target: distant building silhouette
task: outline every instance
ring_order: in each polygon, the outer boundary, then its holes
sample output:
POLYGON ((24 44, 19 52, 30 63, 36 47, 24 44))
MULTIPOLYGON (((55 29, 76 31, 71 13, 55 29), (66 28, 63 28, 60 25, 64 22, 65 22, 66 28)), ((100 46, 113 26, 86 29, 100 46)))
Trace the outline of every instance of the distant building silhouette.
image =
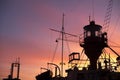
POLYGON ((16 59, 16 62, 11 64, 10 76, 9 74, 8 77, 9 78, 5 78, 2 80, 21 80, 19 78, 19 74, 20 68, 19 57, 17 61, 16 59), (14 67, 18 68, 17 69, 17 74, 16 78, 13 78, 14 71, 14 67))

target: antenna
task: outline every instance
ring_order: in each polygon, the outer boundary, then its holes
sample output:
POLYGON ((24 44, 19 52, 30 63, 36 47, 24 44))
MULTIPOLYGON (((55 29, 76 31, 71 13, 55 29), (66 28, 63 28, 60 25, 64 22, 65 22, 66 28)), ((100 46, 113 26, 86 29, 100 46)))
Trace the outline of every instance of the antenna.
POLYGON ((89 16, 89 23, 91 20, 91 16, 89 16))
POLYGON ((92 0, 92 20, 94 21, 95 20, 94 15, 94 0, 92 0))

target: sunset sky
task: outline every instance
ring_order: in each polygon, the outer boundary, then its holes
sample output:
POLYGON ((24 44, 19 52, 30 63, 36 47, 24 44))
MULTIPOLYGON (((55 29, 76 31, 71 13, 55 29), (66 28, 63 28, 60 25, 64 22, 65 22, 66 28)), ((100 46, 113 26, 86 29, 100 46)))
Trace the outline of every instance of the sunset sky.
MULTIPOLYGON (((104 19, 105 14, 108 3, 109 0, 94 0, 93 6, 92 7, 92 2, 93 0, 0 0, 0 79, 5 78, 9 75, 10 71, 11 63, 15 62, 16 58, 20 57, 21 68, 20 73, 20 79, 23 80, 35 80, 35 76, 41 72, 40 66, 41 67, 47 67, 47 62, 51 62, 55 49, 56 44, 55 40, 59 37, 60 33, 51 31, 50 28, 56 29, 57 30, 61 30, 62 22, 62 15, 64 12, 65 16, 65 21, 64 23, 65 31, 72 34, 78 35, 82 33, 83 33, 83 28, 84 26, 89 24, 89 16, 93 17, 92 15, 93 9, 94 6, 94 16, 95 20, 97 24, 103 25, 104 19)), ((113 6, 111 20, 110 27, 108 32, 109 40, 109 44, 112 45, 117 46, 115 45, 120 46, 120 0, 113 0, 113 6)), ((61 57, 61 41, 58 42, 58 48, 53 62, 59 65, 61 57)), ((80 48, 79 43, 75 43, 69 42, 70 53, 71 52, 81 52, 83 48, 80 48)), ((65 63, 67 63, 69 52, 66 45, 65 47, 64 58, 65 63)), ((118 48, 113 47, 120 55, 120 48, 118 48)), ((78 38, 77 38, 73 38, 71 39, 78 40, 78 38)))

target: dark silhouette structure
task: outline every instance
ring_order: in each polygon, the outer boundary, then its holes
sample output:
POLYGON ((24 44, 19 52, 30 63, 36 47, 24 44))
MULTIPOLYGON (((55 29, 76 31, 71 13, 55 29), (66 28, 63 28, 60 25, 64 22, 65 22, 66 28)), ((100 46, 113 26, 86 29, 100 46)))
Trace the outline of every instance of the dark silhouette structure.
POLYGON ((97 61, 99 57, 102 53, 102 51, 106 46, 107 48, 107 33, 102 33, 101 30, 102 26, 95 24, 95 22, 93 21, 91 21, 90 24, 84 27, 84 41, 81 45, 81 47, 83 47, 85 51, 85 53, 90 60, 90 65, 89 69, 94 70, 98 69, 97 68, 97 61), (92 56, 95 55, 94 57, 92 56))
POLYGON ((4 78, 3 80, 20 80, 19 77, 20 69, 20 65, 19 60, 18 62, 12 63, 11 66, 10 75, 8 75, 8 78, 4 78), (17 74, 16 78, 13 78, 14 70, 15 66, 17 69, 17 74))
POLYGON ((86 67, 82 67, 81 69, 80 64, 82 64, 82 62, 81 63, 78 61, 85 61, 87 60, 82 59, 81 58, 80 53, 76 52, 71 53, 69 56, 69 62, 68 62, 71 66, 72 67, 67 70, 66 69, 67 76, 65 77, 52 77, 52 80, 120 80, 120 72, 118 72, 116 71, 118 67, 120 64, 120 57, 108 44, 107 34, 106 32, 102 32, 102 26, 101 26, 97 24, 95 24, 95 21, 90 21, 90 24, 85 26, 84 26, 83 30, 84 28, 84 33, 83 42, 80 42, 80 46, 84 48, 83 49, 82 53, 84 52, 88 58, 87 61, 88 61, 88 59, 90 63, 91 64, 86 67), (103 63, 99 62, 98 58, 99 60, 102 53, 103 55, 103 50, 106 48, 108 48, 118 56, 116 60, 118 61, 116 62, 110 62, 110 56, 109 54, 109 58, 104 57, 103 59, 102 57, 102 62, 103 63), (113 64, 115 65, 112 65, 113 64))
POLYGON ((40 74, 36 76, 36 80, 52 80, 52 72, 49 70, 47 70, 47 71, 40 74))
MULTIPOLYGON (((84 48, 83 49, 84 53, 86 54, 89 59, 90 63, 89 67, 83 67, 82 70, 79 70, 79 67, 77 67, 77 63, 73 66, 71 66, 75 68, 71 68, 67 70, 66 69, 67 75, 67 80, 120 80, 120 72, 114 72, 114 70, 110 70, 114 68, 115 68, 120 65, 115 66, 111 66, 110 64, 111 64, 110 61, 110 57, 109 60, 108 58, 109 62, 105 59, 104 58, 104 63, 101 63, 106 65, 104 66, 102 66, 100 62, 96 62, 98 61, 98 59, 102 53, 102 52, 104 48, 108 48, 115 53, 118 57, 117 56, 117 61, 120 61, 120 57, 113 49, 109 47, 107 41, 108 43, 107 34, 108 33, 101 31, 102 27, 102 26, 95 24, 94 20, 93 22, 92 20, 89 25, 84 26, 84 39, 82 43, 79 45, 84 48), (109 65, 107 65, 108 63, 109 65), (110 65, 111 67, 110 69, 110 65)), ((73 62, 79 61, 79 59, 82 60, 79 57, 79 53, 71 53, 69 56, 69 61, 72 65, 72 61, 73 62), (77 58, 75 57, 76 55, 77 57, 77 58)))

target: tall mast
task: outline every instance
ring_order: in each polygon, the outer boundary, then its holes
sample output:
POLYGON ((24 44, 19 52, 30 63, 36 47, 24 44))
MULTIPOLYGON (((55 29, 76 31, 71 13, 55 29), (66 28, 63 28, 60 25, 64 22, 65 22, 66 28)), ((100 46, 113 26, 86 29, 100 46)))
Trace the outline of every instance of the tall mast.
POLYGON ((63 66, 64 64, 63 59, 63 55, 64 51, 63 53, 64 49, 64 45, 63 47, 64 43, 64 14, 63 12, 62 24, 62 48, 61 61, 61 76, 63 76, 63 66))

